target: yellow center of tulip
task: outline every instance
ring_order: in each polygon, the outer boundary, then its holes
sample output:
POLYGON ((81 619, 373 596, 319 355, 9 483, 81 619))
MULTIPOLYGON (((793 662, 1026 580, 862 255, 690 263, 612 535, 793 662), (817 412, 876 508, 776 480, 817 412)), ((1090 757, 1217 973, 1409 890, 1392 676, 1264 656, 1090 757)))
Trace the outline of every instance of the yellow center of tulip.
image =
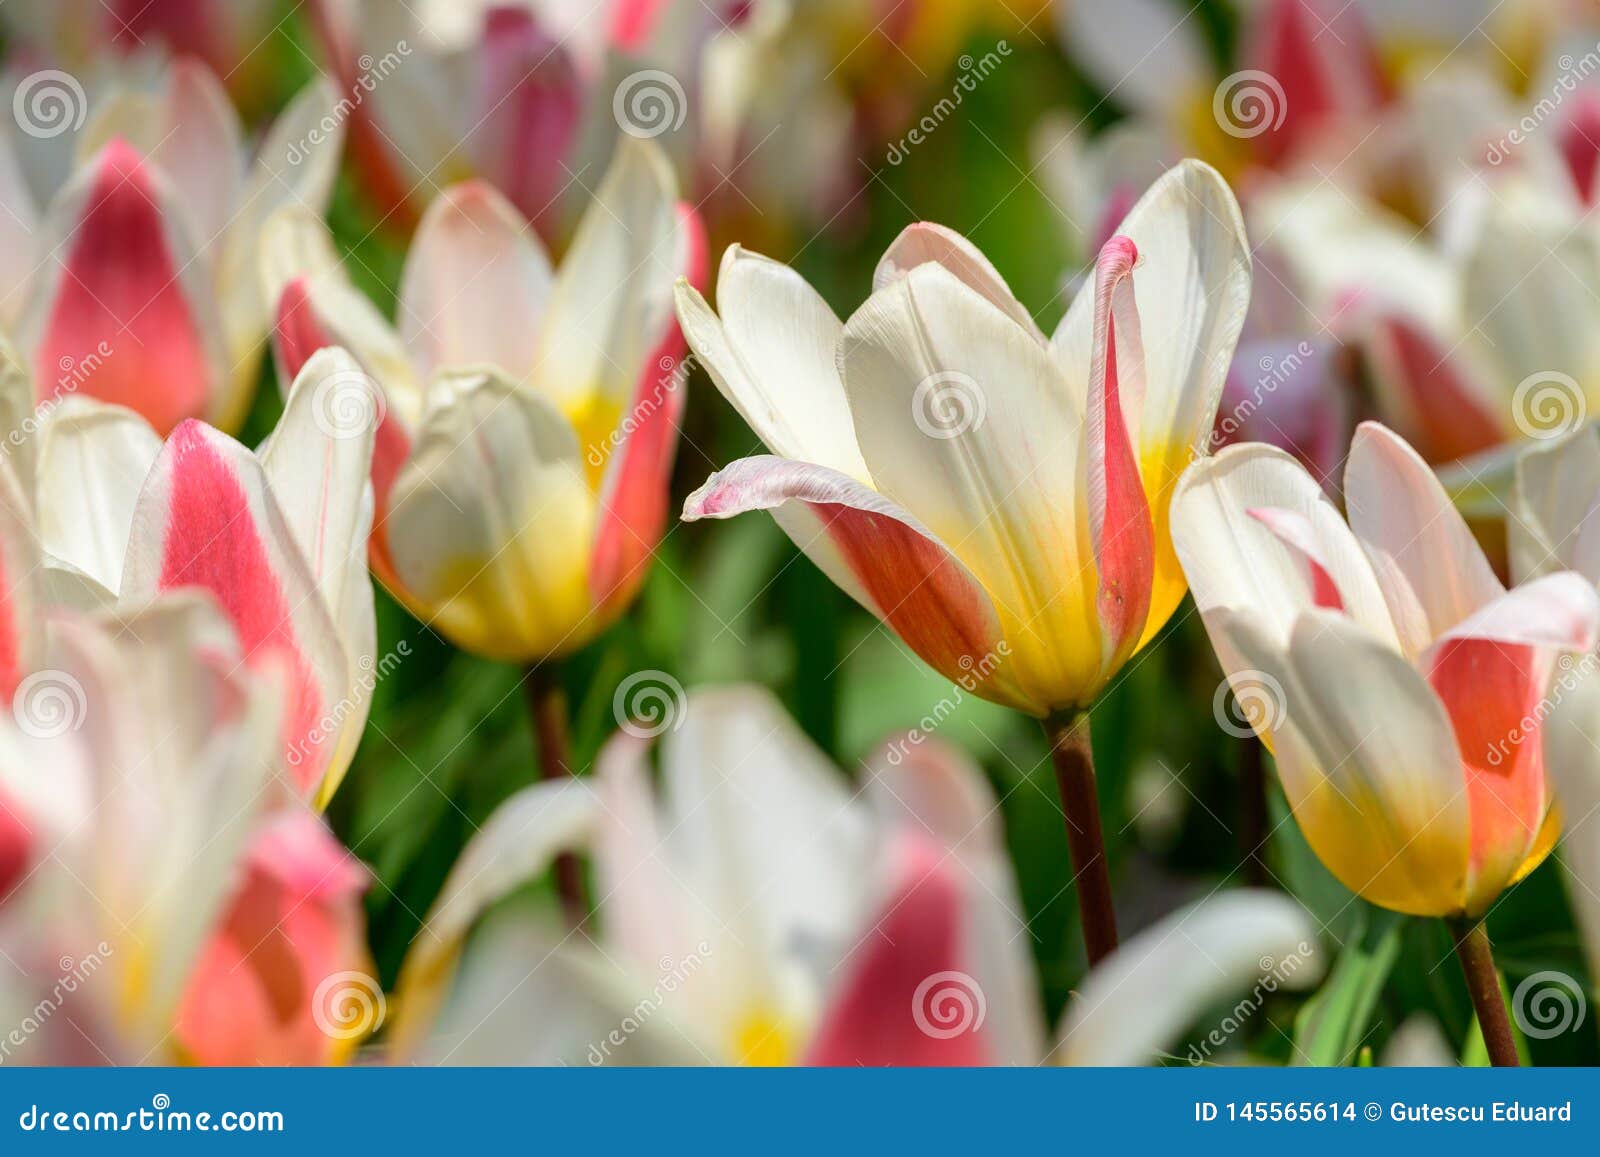
POLYGON ((775 1010, 759 1007, 747 1013, 736 1025, 732 1042, 733 1056, 739 1064, 754 1067, 775 1067, 790 1063, 795 1055, 795 1036, 791 1025, 775 1010))
POLYGON ((577 433, 580 455, 591 491, 598 493, 607 467, 612 457, 620 448, 626 432, 620 429, 622 408, 596 390, 564 403, 563 411, 577 433))

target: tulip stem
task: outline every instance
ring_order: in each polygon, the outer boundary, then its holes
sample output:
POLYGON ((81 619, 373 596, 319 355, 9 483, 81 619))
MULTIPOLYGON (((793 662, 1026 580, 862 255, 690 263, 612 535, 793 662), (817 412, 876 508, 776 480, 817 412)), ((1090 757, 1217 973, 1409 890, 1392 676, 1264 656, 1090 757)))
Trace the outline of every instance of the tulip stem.
MULTIPOLYGON (((573 775, 569 734, 567 697, 553 665, 539 664, 528 668, 523 684, 537 747, 539 769, 544 780, 549 781, 573 775)), ((575 853, 569 851, 559 854, 554 865, 555 878, 563 910, 571 927, 580 928, 588 915, 589 906, 583 867, 575 853)))
POLYGON ((1482 920, 1455 919, 1448 922, 1491 1064, 1497 1067, 1515 1067, 1520 1063, 1485 924, 1482 920))
POLYGON ((1042 722, 1050 748, 1064 818, 1087 956, 1091 968, 1117 947, 1118 938, 1096 788, 1096 780, 1087 713, 1057 712, 1042 722))

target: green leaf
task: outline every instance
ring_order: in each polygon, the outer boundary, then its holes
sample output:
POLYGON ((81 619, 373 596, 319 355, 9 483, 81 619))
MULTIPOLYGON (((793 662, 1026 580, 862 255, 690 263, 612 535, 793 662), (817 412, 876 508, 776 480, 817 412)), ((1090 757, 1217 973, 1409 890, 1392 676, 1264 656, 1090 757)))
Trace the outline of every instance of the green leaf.
POLYGON ((1295 1021, 1295 1063, 1321 1066, 1351 1064, 1364 1044, 1387 979, 1400 953, 1402 931, 1408 918, 1359 901, 1357 931, 1347 941, 1327 979, 1300 1012, 1295 1021))

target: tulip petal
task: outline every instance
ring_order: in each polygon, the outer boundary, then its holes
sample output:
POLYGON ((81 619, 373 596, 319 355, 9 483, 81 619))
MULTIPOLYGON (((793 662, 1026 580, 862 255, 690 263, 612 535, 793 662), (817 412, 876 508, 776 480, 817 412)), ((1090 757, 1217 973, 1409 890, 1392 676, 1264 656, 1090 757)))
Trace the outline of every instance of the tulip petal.
POLYGON ((1103 685, 1105 656, 1095 604, 1095 563, 1080 479, 1083 431, 1082 398, 1072 395, 1048 353, 1011 319, 939 265, 922 265, 870 298, 847 323, 838 356, 863 456, 881 495, 910 512, 972 572, 992 600, 1012 653, 1005 664, 1029 698, 1053 708, 1089 700, 1103 685))
POLYGON ((347 657, 294 532, 281 512, 261 464, 247 449, 215 430, 193 421, 182 424, 166 441, 136 501, 120 593, 124 604, 139 609, 163 591, 196 587, 212 592, 237 633, 246 664, 285 668, 288 700, 283 739, 287 759, 298 787, 308 794, 317 786, 335 751, 323 728, 324 713, 335 709, 346 685, 347 657))
POLYGON ((43 622, 36 573, 40 564, 40 546, 32 527, 27 500, 9 462, 0 459, 0 701, 9 701, 20 681, 38 667, 43 643, 43 622))
POLYGON ((825 301, 802 277, 787 266, 732 245, 724 255, 717 283, 718 314, 711 311, 697 290, 680 285, 677 291, 677 311, 690 347, 720 391, 773 454, 825 466, 867 483, 870 478, 861 455, 835 358, 843 327, 825 301))
POLYGON ((1600 440, 1593 429, 1587 427, 1564 438, 1530 444, 1517 459, 1507 524, 1513 577, 1519 581, 1570 567, 1592 582, 1600 582, 1600 466, 1600 440))
POLYGON ((465 938, 481 915, 498 900, 547 869, 558 854, 588 842, 598 816, 594 794, 584 782, 569 779, 534 785, 515 794, 501 804, 462 850, 403 962, 396 990, 396 1014, 389 1033, 395 1054, 409 1058, 423 1040, 448 988, 465 938))
MULTIPOLYGON (((686 500, 683 519, 724 518, 752 510, 768 510, 793 541, 838 587, 887 624, 922 659, 948 678, 961 679, 1005 641, 992 600, 967 567, 908 512, 855 480, 821 466, 765 456, 740 460, 718 472, 686 500)), ((1041 715, 1047 708, 1025 697, 1002 662, 982 693, 1041 715)))
POLYGON ((672 320, 672 287, 685 268, 686 233, 676 208, 673 173, 664 155, 653 143, 624 136, 557 272, 539 335, 532 379, 541 392, 569 414, 598 403, 618 413, 628 403, 647 358, 672 320))
POLYGON ((930 838, 951 861, 959 864, 966 903, 960 934, 961 950, 985 1002, 984 1040, 993 1064, 1035 1065, 1045 1049, 1041 1029, 1044 1022, 1023 907, 1004 837, 998 803, 981 769, 965 753, 936 739, 906 737, 873 754, 867 762, 867 792, 885 830, 930 838))
POLYGON ((551 291, 553 271, 540 243, 508 201, 486 182, 472 181, 446 189, 425 212, 408 253, 399 292, 399 329, 422 378, 429 381, 441 368, 485 364, 497 366, 515 379, 529 372, 535 363, 540 320, 551 291))
POLYGON ((1433 473, 1412 448, 1382 425, 1367 421, 1358 428, 1345 470, 1345 494, 1350 527, 1366 552, 1382 589, 1405 653, 1414 656, 1440 635, 1504 593, 1477 542, 1433 473))
POLYGON ((135 410, 163 434, 186 418, 206 414, 223 377, 222 351, 217 344, 211 292, 199 290, 190 227, 168 186, 129 145, 117 139, 109 144, 60 195, 51 210, 49 250, 54 256, 53 284, 38 302, 25 328, 31 333, 37 395, 40 401, 76 391, 135 410))
POLYGON ((1272 645, 1251 624, 1247 613, 1217 612, 1215 625, 1242 669, 1230 669, 1230 676, 1252 682, 1276 756, 1279 775, 1295 818, 1317 856, 1342 883, 1375 904, 1419 916, 1460 913, 1468 884, 1471 816, 1460 752, 1445 708, 1421 675, 1395 651, 1343 616, 1309 610, 1295 623, 1286 651, 1272 645))
POLYGON ((928 840, 906 835, 892 853, 898 861, 893 884, 860 946, 847 962, 837 991, 832 996, 805 1056, 806 1064, 821 1066, 976 1066, 992 1063, 992 1053, 985 1030, 986 996, 969 973, 961 932, 967 901, 965 884, 928 840))
POLYGON ((1133 265, 1138 253, 1129 239, 1116 235, 1103 247, 1096 267, 1094 343, 1086 420, 1089 524, 1098 580, 1096 606, 1105 647, 1101 665, 1107 677, 1119 669, 1140 642, 1150 605, 1154 545, 1150 511, 1132 446, 1125 412, 1140 413, 1145 393, 1143 350, 1139 316, 1133 294, 1133 265))
MULTIPOLYGON (((1380 639, 1394 641, 1394 630, 1381 591, 1357 540, 1316 481, 1285 451, 1259 444, 1241 444, 1196 462, 1183 476, 1171 502, 1173 543, 1201 613, 1224 607, 1249 615, 1267 637, 1281 644, 1286 641, 1300 611, 1319 604, 1317 588, 1304 560, 1314 554, 1346 613, 1380 639), (1289 543, 1269 525, 1272 519, 1295 521, 1298 541, 1289 543), (1266 521, 1251 512, 1273 511, 1266 521)), ((1213 644, 1222 645, 1213 631, 1213 644)))
POLYGON ((1559 697, 1540 730, 1545 762, 1567 823, 1560 856, 1568 876, 1568 892, 1587 951, 1591 973, 1600 966, 1600 679, 1592 657, 1569 676, 1563 674, 1559 697))
POLYGON ((1414 319, 1391 311, 1373 319, 1361 346, 1382 388, 1380 396, 1386 406, 1398 410, 1396 424, 1416 438, 1415 444, 1427 461, 1450 462, 1490 449, 1505 439, 1504 419, 1498 414, 1467 347, 1448 348, 1414 319))
POLYGON ((1294 989, 1313 985, 1323 972, 1316 921, 1291 898, 1261 889, 1245 889, 1211 897, 1176 912, 1124 943, 1093 970, 1072 1001, 1062 1026, 1056 1059, 1072 1066, 1123 1066, 1156 1063, 1203 1011, 1265 976, 1294 989))
POLYGON ((1143 112, 1171 117, 1180 116, 1185 102, 1212 88, 1214 81, 1210 55, 1201 29, 1177 7, 1158 0, 1079 0, 1056 10, 1065 43, 1073 61, 1095 81, 1097 88, 1124 104, 1143 112))
POLYGON ((880 291, 921 264, 932 263, 941 265, 1043 342, 1045 338, 1029 312, 1016 298, 1000 273, 975 245, 956 231, 932 222, 917 222, 905 228, 880 258, 873 275, 873 292, 880 291))
POLYGON ((113 593, 120 587, 138 493, 161 450, 162 441, 144 420, 130 410, 70 397, 51 413, 40 434, 35 495, 40 538, 47 555, 71 565, 113 593))
POLYGON ((470 372, 436 381, 411 454, 394 483, 385 520, 388 546, 401 592, 423 619, 463 646, 483 655, 525 662, 582 646, 593 632, 588 576, 596 513, 573 427, 545 398, 494 376, 470 372))

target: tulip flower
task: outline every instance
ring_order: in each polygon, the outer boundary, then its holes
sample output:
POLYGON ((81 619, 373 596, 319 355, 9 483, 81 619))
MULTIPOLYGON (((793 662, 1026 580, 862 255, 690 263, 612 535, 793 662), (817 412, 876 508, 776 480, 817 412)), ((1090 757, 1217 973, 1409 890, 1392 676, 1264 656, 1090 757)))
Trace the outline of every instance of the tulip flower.
POLYGON ((763 689, 736 687, 694 692, 676 704, 662 741, 660 789, 653 787, 647 740, 622 734, 603 751, 593 783, 540 784, 506 801, 463 852, 402 968, 391 1059, 458 1064, 621 1064, 996 1065, 1148 1063, 1210 1003, 1256 979, 1263 957, 1307 953, 1301 984, 1317 976, 1314 924, 1290 899, 1263 893, 1231 893, 1174 916, 1122 947, 1083 986, 1054 1049, 1046 1043, 1032 963, 994 798, 979 768, 940 742, 904 740, 869 757, 862 791, 853 790, 763 689), (595 914, 600 951, 523 919, 488 922, 463 952, 467 934, 496 900, 547 868, 555 850, 575 843, 593 850, 604 897, 595 914))
MULTIPOLYGON (((1584 429, 1562 439, 1530 444, 1517 460, 1507 523, 1512 573, 1524 582, 1563 569, 1574 570, 1592 582, 1600 583, 1600 447, 1593 429, 1584 429)), ((1562 844, 1562 860, 1570 881, 1569 894, 1588 951, 1591 973, 1600 973, 1600 757, 1600 658, 1591 653, 1572 669, 1560 673, 1550 695, 1554 707, 1544 721, 1544 757, 1552 775, 1567 822, 1562 844)))
POLYGON ((367 957, 360 897, 367 875, 317 819, 305 811, 285 809, 259 827, 244 858, 242 877, 190 976, 177 1019, 176 1039, 187 1059, 206 1065, 327 1064, 344 1058, 365 1026, 352 1024, 340 1001, 376 1001, 377 989, 367 957))
POLYGON ((51 1054, 61 1043, 82 1064, 169 1058, 170 1034, 188 976, 230 888, 231 868, 244 852, 280 765, 284 710, 280 670, 262 674, 245 663, 238 639, 208 595, 186 592, 168 595, 131 614, 53 617, 41 666, 0 717, 0 797, 20 813, 36 844, 27 873, 0 908, 0 915, 26 931, 23 976, 10 967, 0 979, 0 1005, 32 1008, 29 993, 68 972, 78 981, 70 1006, 35 1045, 51 1054))
MULTIPOLYGON (((881 620, 934 669, 989 699, 1046 719, 1053 746, 1076 760, 1061 784, 1078 868, 1110 920, 1082 711, 1170 617, 1185 589, 1167 534, 1167 504, 1178 473, 1207 439, 1249 295, 1250 261, 1234 198, 1213 169, 1187 161, 1152 186, 1101 250, 1093 288, 1076 298, 1052 340, 1045 337, 984 256, 960 235, 927 223, 907 228, 878 263, 872 296, 843 326, 812 288, 788 267, 733 247, 725 256, 718 284, 720 318, 690 286, 679 287, 679 312, 689 344, 714 381, 773 454, 741 460, 717 473, 685 502, 687 521, 765 509, 827 576, 881 620)), ((1109 950, 1115 931, 1102 926, 1093 954, 1109 950)))
MULTIPOLYGON (((37 401, 78 393, 136 410, 163 436, 185 419, 198 418, 230 431, 242 424, 250 404, 270 319, 270 304, 262 298, 257 260, 262 225, 278 206, 297 203, 319 213, 331 195, 341 137, 331 86, 313 84, 279 117, 248 167, 239 120, 215 76, 197 62, 179 61, 166 70, 154 90, 123 88, 98 99, 79 138, 77 167, 42 215, 22 183, 0 180, 7 216, 22 225, 9 252, 0 317, 15 319, 15 340, 32 373, 37 401)), ((15 157, 4 157, 0 173, 16 165, 15 157)))
POLYGON ((418 230, 401 279, 398 335, 344 279, 321 224, 303 212, 279 218, 268 244, 268 288, 279 304, 274 348, 285 380, 319 347, 344 345, 380 385, 384 398, 373 463, 376 514, 370 548, 371 568, 402 604, 457 645, 483 656, 531 665, 530 702, 546 775, 566 769, 565 708, 548 665, 576 651, 620 617, 637 593, 666 520, 667 487, 684 398, 679 364, 684 344, 670 305, 675 277, 704 277, 704 244, 695 213, 675 199, 672 171, 654 144, 630 139, 621 146, 558 271, 553 272, 541 245, 504 197, 480 181, 452 187, 431 206, 418 230))
POLYGON ((56 602, 135 613, 169 591, 198 588, 212 592, 237 634, 248 665, 286 670, 289 717, 281 735, 283 763, 301 793, 324 807, 350 764, 366 720, 376 630, 372 586, 363 558, 371 523, 370 463, 377 405, 376 388, 346 355, 331 350, 310 360, 293 385, 278 430, 254 453, 219 431, 190 419, 163 440, 136 413, 76 397, 48 412, 36 436, 32 506, 37 511, 41 583, 56 602))
POLYGON ((1592 650, 1600 638, 1600 598, 1591 582, 1572 572, 1554 573, 1506 591, 1422 457, 1388 429, 1366 422, 1352 443, 1344 480, 1348 525, 1303 468, 1280 450, 1254 445, 1231 447, 1187 470, 1172 501, 1173 538, 1196 601, 1235 695, 1274 756, 1287 800, 1312 849, 1341 883, 1373 903, 1405 913, 1451 918, 1484 1028, 1497 1062, 1516 1061, 1480 918, 1499 895, 1545 859, 1560 829, 1539 733, 1546 698, 1563 653, 1592 650))

